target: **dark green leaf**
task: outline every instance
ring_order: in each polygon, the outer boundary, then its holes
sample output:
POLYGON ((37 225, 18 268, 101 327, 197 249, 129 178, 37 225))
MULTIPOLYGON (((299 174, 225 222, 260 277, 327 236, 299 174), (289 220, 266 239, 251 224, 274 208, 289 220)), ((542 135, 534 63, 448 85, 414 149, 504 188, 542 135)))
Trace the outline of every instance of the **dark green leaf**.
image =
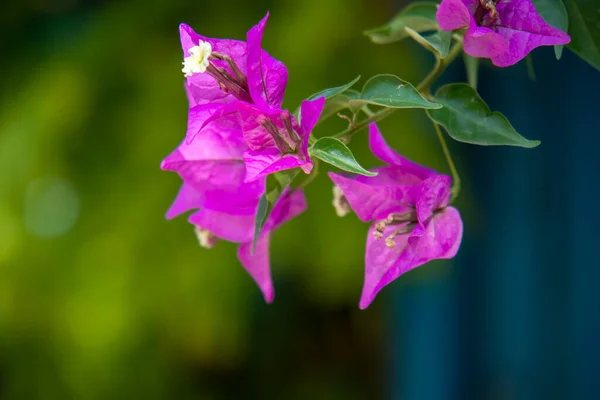
POLYGON ((439 31, 435 33, 424 36, 420 34, 416 31, 408 27, 405 27, 406 32, 416 41, 428 50, 434 53, 440 58, 445 58, 448 54, 452 38, 452 31, 439 31))
POLYGON ((285 190, 299 173, 299 169, 295 168, 278 172, 267 176, 265 193, 260 198, 255 220, 255 226, 251 252, 254 253, 254 248, 266 221, 273 208, 285 190))
POLYGON ((536 140, 528 140, 517 133, 505 116, 498 112, 491 112, 488 106, 471 86, 461 83, 442 86, 435 95, 435 99, 444 106, 441 110, 427 110, 427 114, 435 122, 443 126, 452 138, 458 141, 480 145, 506 145, 530 148, 538 146, 540 142, 536 140))
MULTIPOLYGON (((569 19, 566 8, 562 0, 533 0, 534 6, 540 15, 548 24, 561 30, 567 32, 569 25, 569 19)), ((556 58, 560 59, 562 54, 563 44, 554 46, 556 58)))
POLYGON ((408 27, 417 32, 433 31, 438 29, 436 18, 437 4, 434 2, 415 2, 408 5, 386 24, 380 27, 363 32, 375 43, 380 44, 386 44, 405 39, 408 35, 404 28, 408 27))
POLYGON ((416 108, 435 109, 443 107, 440 104, 432 103, 422 97, 412 84, 393 75, 384 74, 382 75, 377 75, 368 80, 364 87, 359 100, 351 100, 350 103, 355 105, 367 103, 392 108, 416 108))
POLYGON ((349 148, 344 143, 337 139, 332 137, 324 137, 317 140, 317 141, 309 150, 310 155, 330 164, 340 169, 350 172, 367 176, 376 176, 377 174, 369 171, 360 166, 349 148))
POLYGON ((357 82, 360 80, 361 76, 359 74, 355 79, 348 83, 344 85, 332 88, 326 89, 309 96, 307 100, 312 100, 316 99, 320 97, 324 97, 328 99, 333 97, 344 92, 350 88, 357 82))
POLYGON ((465 53, 463 53, 466 72, 468 82, 473 88, 477 88, 478 81, 479 59, 468 55, 465 53))
POLYGON ((569 20, 569 33, 571 37, 571 42, 566 46, 587 62, 600 71, 600 14, 597 0, 564 0, 568 12, 569 20))
MULTIPOLYGON (((327 108, 327 104, 329 103, 331 99, 344 92, 345 92, 355 84, 359 80, 361 76, 359 74, 355 79, 348 83, 344 85, 332 88, 325 89, 319 92, 315 93, 307 98, 307 100, 314 100, 320 97, 326 97, 326 103, 325 108, 319 120, 322 121, 326 119, 322 116, 327 108)), ((296 117, 299 122, 301 121, 300 108, 299 106, 293 113, 296 117)), ((347 108, 347 106, 341 108, 347 108)), ((327 115, 330 116, 331 114, 327 115)))
POLYGON ((350 89, 344 92, 333 97, 327 100, 322 113, 320 117, 319 121, 323 121, 342 110, 350 107, 350 101, 360 98, 360 92, 350 89))

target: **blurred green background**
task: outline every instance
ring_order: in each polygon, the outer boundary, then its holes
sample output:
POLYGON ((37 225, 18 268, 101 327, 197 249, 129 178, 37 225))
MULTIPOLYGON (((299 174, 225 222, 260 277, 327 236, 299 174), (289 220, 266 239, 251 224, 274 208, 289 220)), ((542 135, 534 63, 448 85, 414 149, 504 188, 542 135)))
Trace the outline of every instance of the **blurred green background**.
MULTIPOLYGON (((387 290, 366 313, 357 309, 363 275, 363 255, 367 227, 352 216, 338 220, 331 206, 331 184, 324 173, 307 191, 310 210, 275 233, 271 253, 277 301, 265 306, 257 288, 235 258, 235 245, 222 242, 210 251, 201 248, 184 216, 170 222, 163 218, 180 185, 177 175, 159 170, 160 161, 179 143, 186 131, 187 101, 183 89, 178 24, 185 21, 205 36, 244 39, 246 31, 270 11, 271 15, 264 38, 264 48, 288 65, 290 77, 284 105, 292 110, 312 92, 346 83, 361 73, 364 80, 375 73, 395 73, 407 79, 418 80, 427 72, 409 53, 425 55, 408 42, 391 50, 370 44, 362 30, 385 22, 398 8, 390 1, 167 1, 25 0, 2 5, 0 15, 0 183, 0 397, 9 399, 228 398, 264 398, 285 394, 285 398, 376 398, 382 396, 385 362, 381 346, 386 326, 381 314, 387 290)), ((417 129, 424 120, 420 113, 402 112, 382 125, 392 143, 413 159, 444 169, 443 160, 429 127, 425 135, 417 129)), ((353 144, 361 163, 374 166, 375 160, 365 151, 367 135, 359 135, 353 144)), ((432 266, 405 279, 415 280, 446 273, 445 267, 432 266)), ((321 127, 317 134, 331 133, 345 125, 340 120, 321 127)))

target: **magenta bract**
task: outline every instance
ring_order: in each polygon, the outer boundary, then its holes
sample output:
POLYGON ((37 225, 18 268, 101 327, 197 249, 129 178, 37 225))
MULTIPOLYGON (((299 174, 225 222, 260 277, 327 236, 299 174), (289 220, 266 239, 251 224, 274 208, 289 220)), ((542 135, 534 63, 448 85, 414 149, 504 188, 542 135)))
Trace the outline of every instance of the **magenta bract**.
POLYGON ((464 51, 473 57, 490 58, 495 66, 506 67, 517 63, 536 47, 542 46, 566 44, 570 42, 570 38, 568 34, 547 24, 537 12, 531 0, 442 0, 436 15, 438 24, 442 30, 449 31, 467 27, 464 36, 464 51))
POLYGON ((376 177, 352 176, 329 173, 330 178, 340 189, 352 209, 362 221, 368 222, 373 221, 367 239, 365 261, 365 279, 361 299, 359 305, 361 309, 367 308, 381 289, 404 273, 433 259, 446 259, 454 257, 461 243, 463 227, 459 212, 453 207, 449 206, 451 183, 451 178, 407 160, 392 149, 386 143, 374 122, 368 127, 371 152, 388 165, 372 170, 378 172, 376 177))

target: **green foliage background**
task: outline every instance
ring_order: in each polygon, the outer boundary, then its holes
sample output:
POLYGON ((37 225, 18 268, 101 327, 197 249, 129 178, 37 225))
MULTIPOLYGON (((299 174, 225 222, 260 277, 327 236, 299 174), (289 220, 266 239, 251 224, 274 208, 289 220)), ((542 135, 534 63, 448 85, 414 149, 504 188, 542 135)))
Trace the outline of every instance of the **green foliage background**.
MULTIPOLYGON (((25 0, 4 5, 0 16, 0 286, 0 397, 10 399, 224 398, 239 384, 262 399, 276 392, 288 393, 288 398, 351 398, 359 392, 372 399, 382 388, 376 374, 386 367, 380 341, 385 340, 385 324, 381 314, 389 291, 400 290, 399 284, 387 288, 369 310, 359 313, 357 305, 362 283, 364 242, 367 228, 352 215, 339 220, 331 208, 331 185, 324 173, 307 191, 310 210, 275 233, 271 252, 276 291, 275 305, 265 305, 252 281, 237 262, 234 244, 222 243, 210 251, 201 249, 185 217, 166 222, 164 215, 179 187, 179 177, 159 170, 160 161, 177 145, 185 133, 187 104, 183 89, 178 24, 184 21, 206 36, 240 38, 270 9, 271 16, 264 38, 264 47, 289 67, 290 79, 284 105, 292 110, 307 96, 324 88, 341 85, 362 74, 360 85, 375 73, 393 73, 413 82, 425 75, 430 57, 410 42, 383 47, 371 44, 360 32, 383 23, 395 12, 391 1, 183 1, 130 0, 101 2, 25 0), (361 342, 365 349, 339 347, 346 340, 349 346, 361 342), (374 368, 360 373, 362 362, 374 368)), ((422 111, 402 110, 380 125, 391 143, 411 159, 447 171, 438 146, 422 111)), ((403 277, 408 284, 415 279, 438 279, 447 272, 443 264, 434 264, 403 277)), ((366 135, 358 134, 351 144, 360 163, 369 166, 376 164, 366 149, 366 135)), ((320 126, 317 136, 344 128, 344 121, 338 120, 320 126)))

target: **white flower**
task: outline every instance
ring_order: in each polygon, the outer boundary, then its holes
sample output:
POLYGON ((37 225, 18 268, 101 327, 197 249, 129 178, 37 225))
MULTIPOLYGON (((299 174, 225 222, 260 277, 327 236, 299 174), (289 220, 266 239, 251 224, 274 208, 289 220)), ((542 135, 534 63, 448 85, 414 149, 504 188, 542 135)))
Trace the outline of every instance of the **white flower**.
POLYGON ((186 77, 192 76, 195 73, 204 73, 209 65, 209 57, 212 52, 212 48, 211 44, 207 42, 199 41, 198 46, 194 46, 188 50, 189 56, 184 58, 183 67, 182 71, 186 77))

